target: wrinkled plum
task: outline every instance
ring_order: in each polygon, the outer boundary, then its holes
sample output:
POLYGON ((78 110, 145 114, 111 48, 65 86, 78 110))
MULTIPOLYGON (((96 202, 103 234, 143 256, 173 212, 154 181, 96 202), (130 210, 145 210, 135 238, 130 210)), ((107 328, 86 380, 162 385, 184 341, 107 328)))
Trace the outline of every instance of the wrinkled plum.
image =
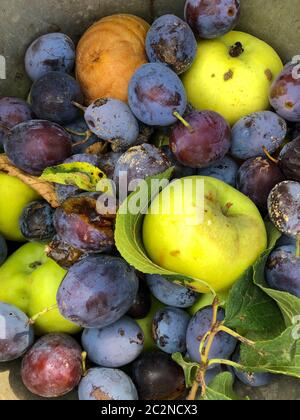
POLYGON ((129 84, 129 105, 132 111, 140 121, 150 126, 168 126, 176 122, 177 119, 174 113, 178 113, 179 115, 183 115, 187 106, 187 96, 183 84, 177 75, 165 65, 157 63, 152 63, 141 66, 135 73, 129 84))
POLYGON ((185 117, 186 121, 190 126, 187 127, 179 121, 173 128, 170 139, 170 146, 173 153, 179 162, 186 166, 194 168, 205 168, 223 159, 230 149, 231 141, 231 131, 229 125, 222 116, 217 113, 210 111, 194 111, 185 117))
POLYGON ((273 289, 289 293, 296 296, 300 299, 300 258, 296 254, 296 246, 289 245, 280 247, 273 251, 268 260, 266 268, 266 279, 269 286, 273 289))
POLYGON ((153 23, 147 35, 146 44, 146 49, 149 60, 154 63, 160 63, 168 65, 175 73, 180 74, 188 70, 194 61, 197 51, 197 43, 193 32, 188 24, 178 17, 174 15, 169 14, 160 17, 153 23))
POLYGON ((23 122, 28 121, 34 119, 34 115, 28 103, 21 99, 13 97, 0 97, 0 152, 3 148, 3 141, 5 136, 9 131, 10 129, 23 122))
POLYGON ((296 181, 300 182, 300 136, 291 142, 286 145, 282 150, 279 157, 279 164, 282 171, 287 179, 296 181))
POLYGON ((55 231, 53 223, 53 219, 54 209, 45 201, 36 201, 31 203, 24 209, 20 218, 20 229, 23 236, 29 241, 40 241, 42 242, 51 240, 55 236, 55 231))
POLYGON ((58 265, 67 270, 84 256, 84 252, 80 250, 75 248, 68 244, 64 242, 56 235, 53 240, 49 243, 45 251, 48 257, 54 260, 58 265))
POLYGON ((268 205, 269 217, 278 230, 284 234, 290 236, 297 238, 300 233, 300 183, 293 181, 284 181, 274 187, 269 196, 268 201, 268 205))
POLYGON ((250 198, 263 213, 267 211, 268 198, 271 191, 276 185, 285 180, 285 178, 279 167, 275 164, 267 159, 261 157, 257 157, 246 161, 240 168, 237 175, 237 189, 250 198))
POLYGON ((273 112, 269 111, 264 111, 251 114, 243 118, 235 124, 232 130, 232 137, 231 154, 238 159, 245 160, 260 156, 265 156, 264 147, 272 155, 283 143, 287 134, 287 125, 284 119, 283 119, 273 112))
POLYGON ((138 289, 138 279, 135 272, 125 261, 120 258, 116 257, 96 255, 92 255, 82 259, 71 267, 61 285, 57 295, 58 306, 62 316, 74 323, 85 328, 103 328, 114 323, 123 317, 128 311, 134 302, 138 289))
POLYGON ((182 353, 186 351, 186 333, 190 320, 190 316, 182 309, 168 307, 158 311, 155 315, 152 322, 152 336, 158 348, 166 353, 171 354, 178 352, 182 353))
POLYGON ((272 84, 270 94, 270 102, 272 106, 276 111, 279 115, 288 121, 295 122, 300 122, 300 79, 299 74, 294 74, 297 70, 298 63, 288 63, 285 67, 281 73, 272 84))
POLYGON ((198 175, 212 177, 220 180, 236 188, 236 180, 239 167, 237 163, 229 156, 225 156, 222 160, 206 168, 200 169, 198 171, 198 175))
POLYGON ((133 365, 133 380, 137 387, 139 394, 141 400, 152 400, 156 401, 165 400, 175 400, 183 396, 185 389, 185 380, 182 368, 173 361, 170 356, 163 352, 153 351, 155 352, 144 353, 133 365))
POLYGON ((49 33, 38 38, 28 47, 25 57, 25 65, 27 74, 33 81, 37 80, 46 74, 53 71, 70 73, 73 69, 75 61, 75 46, 72 40, 67 35, 60 33, 49 33))
POLYGON ((70 156, 72 152, 71 141, 70 137, 66 131, 57 124, 41 120, 33 120, 31 121, 22 123, 13 128, 4 140, 4 146, 5 152, 12 163, 21 170, 33 175, 39 175, 47 168, 61 163, 70 156))
POLYGON ((185 16, 186 20, 193 30, 196 36, 201 38, 210 39, 221 37, 233 29, 238 22, 240 15, 240 0, 187 0, 185 6, 185 16))
POLYGON ((69 123, 79 118, 80 114, 80 110, 71 102, 76 102, 81 103, 83 99, 80 87, 76 80, 70 76, 64 73, 54 72, 50 72, 35 82, 32 87, 31 92, 32 109, 38 118, 47 120, 64 125, 69 123))
POLYGON ((123 372, 121 370, 104 368, 93 368, 95 369, 90 369, 80 383, 79 388, 79 400, 84 401, 101 401, 110 400, 133 401, 138 400, 138 393, 131 379, 123 372))
POLYGON ((34 341, 34 332, 32 327, 29 323, 28 317, 19 309, 11 305, 0 302, 0 362, 7 362, 15 360, 21 357, 30 347, 34 341))
POLYGON ((137 120, 126 103, 115 99, 98 99, 91 104, 85 111, 85 120, 90 130, 99 138, 111 143, 111 146, 114 152, 123 152, 135 145, 138 137, 140 128, 137 120))
POLYGON ((144 336, 143 332, 137 323, 133 320, 127 317, 124 317, 113 324, 102 329, 87 329, 83 332, 82 339, 82 344, 84 349, 87 353, 89 359, 97 365, 110 368, 117 368, 125 366, 129 364, 138 358, 142 352, 144 347, 144 336))
POLYGON ((83 194, 81 195, 69 198, 63 202, 61 206, 55 211, 54 218, 54 226, 57 233, 61 240, 69 244, 73 247, 82 251, 101 252, 109 250, 114 246, 114 231, 115 215, 102 215, 97 212, 97 200, 98 196, 93 194, 83 194))

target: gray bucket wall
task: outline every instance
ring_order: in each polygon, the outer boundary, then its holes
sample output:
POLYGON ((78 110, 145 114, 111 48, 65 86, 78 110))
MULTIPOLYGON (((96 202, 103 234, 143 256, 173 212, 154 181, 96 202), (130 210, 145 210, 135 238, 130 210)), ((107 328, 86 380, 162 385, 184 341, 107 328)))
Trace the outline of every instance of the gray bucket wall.
MULTIPOLYGON (((14 95, 26 98, 31 84, 24 73, 23 59, 26 48, 38 36, 49 32, 60 31, 69 34, 76 42, 86 28, 96 20, 106 15, 117 13, 133 13, 145 18, 150 22, 153 18, 166 13, 174 13, 182 17, 185 0, 0 0, 0 54, 6 58, 7 68, 7 80, 0 80, 0 95, 14 95)), ((242 16, 239 28, 263 39, 274 47, 285 61, 289 61, 294 55, 300 55, 300 0, 242 0, 242 16)), ((300 381, 290 378, 274 378, 271 387, 255 390, 239 385, 239 392, 255 399, 267 399, 300 400, 300 381)), ((26 391, 20 380, 20 361, 9 364, 0 365, 0 400, 9 399, 37 399, 26 391)), ((75 394, 70 394, 67 399, 77 398, 75 394)))

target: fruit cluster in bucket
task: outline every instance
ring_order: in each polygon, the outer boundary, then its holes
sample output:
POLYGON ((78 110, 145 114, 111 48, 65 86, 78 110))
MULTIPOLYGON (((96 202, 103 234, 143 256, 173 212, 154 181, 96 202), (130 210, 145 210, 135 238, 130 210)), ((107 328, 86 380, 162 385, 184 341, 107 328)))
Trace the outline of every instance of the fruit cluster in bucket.
POLYGON ((235 30, 242 9, 238 0, 186 0, 185 20, 173 15, 160 16, 151 26, 139 17, 123 14, 102 18, 86 31, 77 45, 64 33, 52 33, 41 36, 29 46, 25 56, 26 71, 33 83, 28 98, 0 97, 0 287, 0 363, 22 358, 21 376, 25 387, 34 394, 46 398, 61 397, 78 388, 79 400, 169 400, 205 397, 207 387, 222 373, 229 373, 250 387, 268 386, 272 379, 271 370, 251 372, 240 369, 240 344, 255 344, 224 325, 227 296, 242 276, 268 248, 267 218, 283 236, 269 255, 265 269, 266 285, 270 289, 300 298, 300 73, 298 60, 284 65, 273 48, 255 36, 235 30), (178 281, 136 267, 130 248, 125 253, 116 240, 119 208, 144 181, 169 171, 173 182, 149 203, 151 211, 143 218, 137 242, 142 243, 146 255, 157 267, 178 274, 178 281), (204 182, 203 221, 199 224, 190 223, 197 215, 194 192, 187 198, 188 208, 185 214, 177 214, 175 209, 183 198, 172 189, 173 210, 164 215, 160 207, 172 187, 187 179, 204 182), (179 354, 200 370, 193 385, 188 384, 183 370, 171 355, 179 354), (113 210, 104 205, 108 184, 118 197, 113 210), (209 360, 228 361, 209 365, 209 360), (194 281, 181 283, 182 276, 194 281))

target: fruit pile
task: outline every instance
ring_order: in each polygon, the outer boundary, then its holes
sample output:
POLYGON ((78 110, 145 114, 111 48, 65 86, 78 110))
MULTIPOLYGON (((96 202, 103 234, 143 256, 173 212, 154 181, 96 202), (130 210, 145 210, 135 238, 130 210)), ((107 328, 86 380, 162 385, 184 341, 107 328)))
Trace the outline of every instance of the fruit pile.
POLYGON ((78 388, 79 400, 116 400, 235 399, 233 384, 235 378, 251 387, 267 386, 278 373, 299 378, 300 337, 295 326, 300 313, 300 86, 299 61, 284 66, 276 52, 267 44, 251 35, 234 30, 242 10, 238 0, 186 0, 185 21, 174 15, 162 15, 150 26, 144 20, 132 15, 113 15, 96 22, 83 36, 76 48, 67 34, 51 33, 40 37, 29 46, 25 56, 26 70, 33 83, 27 100, 0 96, 0 362, 9 362, 22 357, 21 375, 25 387, 34 394, 46 398, 61 397, 78 388), (153 195, 141 187, 153 180, 172 181, 153 195), (133 202, 140 208, 137 214, 122 211, 133 202), (202 181, 203 194, 200 208, 196 183, 202 181), (168 201, 172 204, 167 213, 162 205, 168 201), (182 189, 186 180, 191 181, 189 190, 182 189), (177 211, 184 197, 185 205, 183 212, 177 211))

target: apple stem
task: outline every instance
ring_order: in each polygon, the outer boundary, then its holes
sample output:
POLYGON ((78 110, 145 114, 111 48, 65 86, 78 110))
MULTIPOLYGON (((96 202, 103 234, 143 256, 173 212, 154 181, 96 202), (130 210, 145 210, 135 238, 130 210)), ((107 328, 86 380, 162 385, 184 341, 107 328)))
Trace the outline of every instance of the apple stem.
POLYGON ((58 305, 57 304, 47 308, 46 308, 42 311, 30 318, 28 322, 29 325, 34 325, 39 318, 44 315, 48 313, 57 309, 58 309, 58 305))
POLYGON ((86 111, 87 107, 85 107, 77 102, 73 101, 71 103, 76 107, 83 111, 84 112, 86 111))
POLYGON ((265 146, 262 147, 264 148, 262 148, 265 154, 269 160, 270 160, 277 165, 278 165, 279 161, 280 160, 276 159, 273 157, 272 156, 265 146))
POLYGON ((296 258, 300 258, 300 233, 297 234, 296 245, 296 258))
POLYGON ((230 210, 233 206, 235 204, 231 203, 227 203, 225 206, 225 210, 224 208, 223 213, 225 216, 228 216, 230 210))
POLYGON ((180 114, 176 111, 172 114, 188 129, 188 131, 192 134, 194 133, 194 129, 193 128, 180 114))
POLYGON ((82 352, 82 369, 83 373, 82 376, 85 377, 87 373, 86 361, 87 359, 87 352, 82 352))

